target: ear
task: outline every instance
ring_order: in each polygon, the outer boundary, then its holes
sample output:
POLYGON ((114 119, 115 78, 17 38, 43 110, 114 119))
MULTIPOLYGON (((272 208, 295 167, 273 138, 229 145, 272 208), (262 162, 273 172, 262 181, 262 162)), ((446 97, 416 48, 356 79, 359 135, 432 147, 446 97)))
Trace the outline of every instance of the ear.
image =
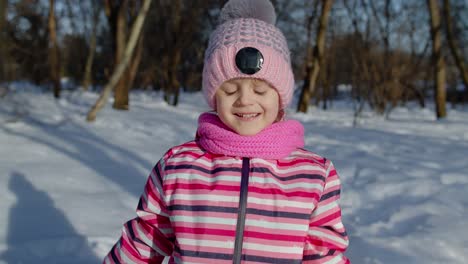
POLYGON ((276 122, 284 121, 285 116, 285 112, 284 109, 280 109, 278 112, 278 115, 275 121, 276 122))

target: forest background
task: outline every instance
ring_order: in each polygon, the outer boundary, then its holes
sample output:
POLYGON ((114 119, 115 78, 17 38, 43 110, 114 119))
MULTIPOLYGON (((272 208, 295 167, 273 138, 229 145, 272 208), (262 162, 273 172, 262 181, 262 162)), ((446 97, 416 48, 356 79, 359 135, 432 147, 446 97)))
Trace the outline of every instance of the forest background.
MULTIPOLYGON (((178 0, 82 0, 0 0, 0 79, 2 94, 8 93, 8 84, 18 80, 31 82, 44 88, 58 98, 62 89, 89 89, 101 93, 101 99, 113 96, 113 109, 130 110, 129 92, 135 89, 163 91, 164 101, 177 107, 181 91, 200 91, 204 52, 210 33, 216 25, 219 12, 225 0, 188 1, 178 0)), ((277 12, 277 25, 285 34, 290 46, 299 99, 294 109, 306 113, 310 104, 327 109, 341 95, 352 99, 356 119, 367 106, 377 113, 387 115, 397 106, 405 105, 409 101, 416 101, 423 108, 428 100, 434 101, 436 118, 444 118, 447 114, 447 102, 453 105, 468 101, 468 72, 466 64, 468 56, 468 6, 467 0, 407 0, 337 0, 297 1, 272 0, 277 12)), ((88 120, 93 121, 105 100, 100 101, 88 115, 88 120)))

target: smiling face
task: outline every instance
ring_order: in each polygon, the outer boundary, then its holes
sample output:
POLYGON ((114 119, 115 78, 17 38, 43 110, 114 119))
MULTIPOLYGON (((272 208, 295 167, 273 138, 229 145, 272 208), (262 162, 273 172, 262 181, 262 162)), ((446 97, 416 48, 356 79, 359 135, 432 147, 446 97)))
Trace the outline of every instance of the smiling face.
POLYGON ((279 113, 279 96, 275 89, 265 82, 257 79, 245 79, 234 79, 224 82, 216 92, 215 96, 217 113, 222 122, 238 134, 245 136, 255 135, 276 121, 279 113))

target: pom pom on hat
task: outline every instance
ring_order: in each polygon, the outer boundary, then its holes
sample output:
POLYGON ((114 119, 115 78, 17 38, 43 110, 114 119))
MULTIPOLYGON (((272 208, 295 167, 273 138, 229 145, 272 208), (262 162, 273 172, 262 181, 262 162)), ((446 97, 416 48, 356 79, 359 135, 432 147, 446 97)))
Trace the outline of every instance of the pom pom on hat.
POLYGON ((276 23, 276 15, 273 4, 268 0, 229 0, 224 6, 221 11, 219 19, 219 23, 221 24, 229 20, 240 18, 253 18, 258 19, 273 25, 276 23))
POLYGON ((229 0, 222 9, 219 17, 220 24, 211 35, 205 55, 202 79, 205 98, 208 104, 212 109, 216 109, 215 94, 218 88, 226 81, 237 78, 252 78, 262 80, 268 83, 278 92, 280 99, 280 110, 285 109, 291 101, 294 87, 294 79, 290 59, 290 52, 284 35, 275 25, 276 16, 274 8, 270 0, 229 0), (254 57, 248 58, 247 66, 251 66, 250 59, 262 58, 256 62, 257 68, 253 71, 246 71, 241 64, 236 64, 236 56, 246 49, 257 52, 254 57))

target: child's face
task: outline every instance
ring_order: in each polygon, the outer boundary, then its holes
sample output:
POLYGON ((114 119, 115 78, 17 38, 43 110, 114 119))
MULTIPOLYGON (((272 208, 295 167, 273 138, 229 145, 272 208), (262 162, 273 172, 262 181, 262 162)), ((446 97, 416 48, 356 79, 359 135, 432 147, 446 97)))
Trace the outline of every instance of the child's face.
POLYGON ((236 132, 241 135, 247 136, 256 134, 273 123, 277 119, 279 111, 279 96, 275 89, 265 82, 260 80, 243 78, 245 79, 234 79, 224 82, 216 92, 215 96, 216 104, 216 110, 223 123, 236 132))

